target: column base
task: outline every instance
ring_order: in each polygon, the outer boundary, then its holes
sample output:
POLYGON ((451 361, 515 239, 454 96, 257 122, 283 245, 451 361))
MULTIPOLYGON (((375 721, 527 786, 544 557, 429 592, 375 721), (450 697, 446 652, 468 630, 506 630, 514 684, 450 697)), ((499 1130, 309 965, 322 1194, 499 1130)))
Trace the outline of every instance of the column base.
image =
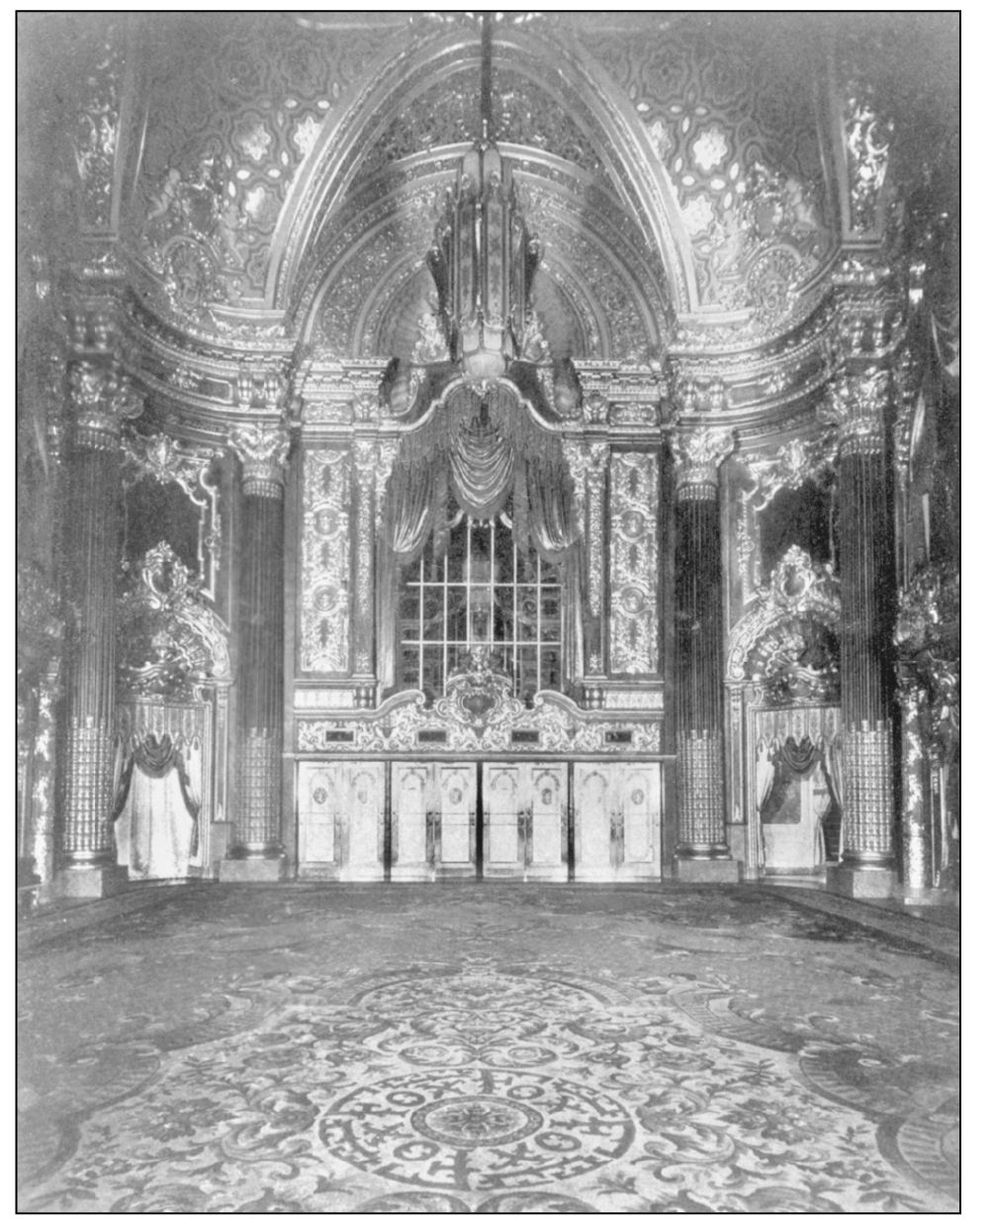
POLYGON ((266 883, 283 881, 286 876, 287 861, 283 855, 276 858, 228 858, 219 862, 219 882, 252 883, 266 883))
POLYGON ((674 866, 675 876, 678 881, 697 883, 737 883, 741 880, 742 864, 737 860, 727 858, 715 859, 675 858, 674 866))
POLYGON ((954 906, 958 904, 958 893, 947 888, 933 887, 926 888, 905 888, 903 892, 903 901, 906 906, 921 906, 944 907, 954 906))
POLYGON ((52 883, 50 898, 55 899, 100 899, 119 893, 127 888, 129 881, 127 867, 117 865, 80 865, 66 867, 57 872, 52 883))
POLYGON ((898 879, 894 870, 887 868, 857 868, 840 865, 828 867, 826 873, 826 887, 830 892, 856 899, 875 899, 890 898, 898 894, 898 879))

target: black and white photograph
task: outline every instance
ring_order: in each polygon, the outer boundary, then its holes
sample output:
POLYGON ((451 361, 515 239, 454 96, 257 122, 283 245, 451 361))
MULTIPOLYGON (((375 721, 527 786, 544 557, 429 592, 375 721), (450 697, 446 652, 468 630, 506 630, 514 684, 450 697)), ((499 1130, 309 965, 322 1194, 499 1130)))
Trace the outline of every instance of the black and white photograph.
POLYGON ((960 1108, 961 32, 961 10, 70 10, 16 12, 16 1184, 7 1209, 22 1214, 960 1214, 960 1108))

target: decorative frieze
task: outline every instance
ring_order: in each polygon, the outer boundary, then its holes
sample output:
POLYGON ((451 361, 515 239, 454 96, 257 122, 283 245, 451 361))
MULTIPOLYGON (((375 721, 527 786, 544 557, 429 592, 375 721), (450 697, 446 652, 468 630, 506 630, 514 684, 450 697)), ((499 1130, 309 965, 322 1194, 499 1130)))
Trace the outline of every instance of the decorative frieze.
POLYGON ((229 436, 229 443, 243 465, 242 482, 243 493, 250 496, 277 499, 282 498, 285 475, 285 467, 291 440, 287 428, 281 423, 273 424, 249 423, 234 427, 229 436))
POLYGON ((609 511, 610 609, 609 663, 611 672, 621 674, 655 674, 658 670, 658 573, 657 509, 659 505, 659 465, 656 453, 638 452, 613 452, 611 457, 609 511))
POLYGON ((603 754, 620 757, 635 754, 656 755, 660 750, 661 720, 633 716, 619 720, 583 710, 565 696, 548 693, 537 694, 531 708, 509 697, 487 711, 481 722, 472 711, 453 701, 442 708, 440 701, 430 710, 422 693, 405 693, 387 701, 376 713, 356 712, 350 717, 299 718, 297 722, 297 750, 304 753, 362 754, 383 752, 422 755, 427 745, 431 752, 519 752, 524 746, 526 754, 603 754), (512 736, 524 733, 525 742, 512 736))
POLYGON ((348 673, 350 669, 350 540, 351 464, 348 452, 342 449, 310 449, 305 452, 303 468, 303 518, 301 548, 300 669, 301 673, 348 673))

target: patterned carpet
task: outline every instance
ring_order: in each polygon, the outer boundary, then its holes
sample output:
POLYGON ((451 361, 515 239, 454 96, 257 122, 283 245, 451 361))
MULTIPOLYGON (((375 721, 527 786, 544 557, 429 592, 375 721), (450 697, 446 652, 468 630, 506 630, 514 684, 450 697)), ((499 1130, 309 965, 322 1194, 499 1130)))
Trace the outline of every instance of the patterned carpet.
POLYGON ((417 886, 175 887, 141 909, 34 945, 20 958, 20 1211, 71 1211, 883 1212, 950 1211, 957 1207, 958 977, 949 961, 903 939, 888 937, 757 888, 612 888, 467 883, 417 886))

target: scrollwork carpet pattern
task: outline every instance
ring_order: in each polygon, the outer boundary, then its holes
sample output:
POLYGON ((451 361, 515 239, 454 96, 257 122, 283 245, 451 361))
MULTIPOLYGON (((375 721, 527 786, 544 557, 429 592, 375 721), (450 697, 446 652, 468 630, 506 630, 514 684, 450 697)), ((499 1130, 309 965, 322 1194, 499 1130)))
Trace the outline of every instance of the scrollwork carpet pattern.
POLYGON ((470 883, 447 886, 180 888, 155 906, 36 947, 21 963, 20 1209, 24 1211, 403 1212, 944 1211, 956 1208, 956 974, 926 951, 752 888, 607 889, 470 883))

